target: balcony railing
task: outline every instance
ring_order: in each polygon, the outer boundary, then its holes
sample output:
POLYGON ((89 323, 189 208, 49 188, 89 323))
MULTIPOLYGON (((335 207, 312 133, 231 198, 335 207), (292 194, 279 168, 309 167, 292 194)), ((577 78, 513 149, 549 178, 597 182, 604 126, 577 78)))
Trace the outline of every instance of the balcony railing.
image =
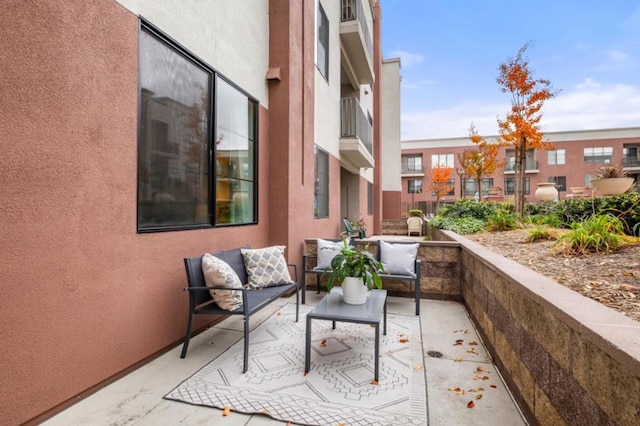
MULTIPOLYGON (((538 161, 536 160, 527 160, 525 163, 525 171, 536 170, 538 170, 538 161)), ((515 164, 506 163, 504 167, 504 171, 507 172, 515 172, 515 164)))
POLYGON ((370 58, 373 58, 373 48, 372 39, 370 34, 361 0, 342 0, 342 5, 341 22, 344 22, 356 20, 360 25, 364 38, 365 45, 370 58))
POLYGON ((358 101, 356 97, 341 99, 341 138, 358 138, 370 155, 373 155, 373 129, 358 101))
POLYGON ((402 165, 401 170, 401 174, 424 174, 424 169, 422 166, 416 167, 417 166, 412 166, 402 165))
POLYGON ((636 156, 630 157, 625 156, 624 158, 623 156, 623 167, 638 168, 640 168, 640 160, 636 156))

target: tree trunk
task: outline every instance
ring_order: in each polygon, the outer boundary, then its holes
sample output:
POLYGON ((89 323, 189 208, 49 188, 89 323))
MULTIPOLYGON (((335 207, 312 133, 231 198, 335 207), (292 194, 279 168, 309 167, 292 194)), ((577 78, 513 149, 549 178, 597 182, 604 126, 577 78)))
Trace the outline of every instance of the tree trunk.
POLYGON ((515 185, 515 197, 514 201, 515 213, 520 217, 522 217, 524 213, 524 206, 525 196, 524 191, 526 162, 526 137, 523 136, 520 147, 516 147, 516 153, 515 185))

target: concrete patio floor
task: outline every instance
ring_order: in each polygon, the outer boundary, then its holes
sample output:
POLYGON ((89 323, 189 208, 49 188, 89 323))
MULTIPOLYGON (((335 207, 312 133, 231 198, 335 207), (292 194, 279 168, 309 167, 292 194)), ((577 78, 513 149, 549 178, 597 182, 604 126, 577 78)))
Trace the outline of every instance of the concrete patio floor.
MULTIPOLYGON (((49 426, 65 425, 198 425, 257 426, 283 424, 264 415, 249 415, 232 412, 223 418, 221 410, 162 399, 164 395, 242 338, 242 318, 234 315, 192 338, 186 359, 179 358, 181 346, 175 348, 53 417, 42 424, 49 426)), ((521 414, 487 353, 462 304, 448 301, 421 300, 422 340, 426 373, 429 425, 524 425, 528 424, 521 414), (459 395, 449 388, 460 388, 465 394, 459 395), (466 408, 469 401, 474 401, 475 408, 466 408), (463 344, 454 345, 459 338, 463 344), (475 399, 478 394, 482 394, 482 399, 475 399), (472 391, 481 387, 482 391, 472 391)), ((409 315, 414 313, 413 299, 390 297, 388 301, 388 312, 409 315)), ((286 303, 295 303, 295 298, 289 297, 280 299, 252 317, 252 327, 256 327, 286 303)), ((324 294, 307 291, 307 304, 316 304, 324 294)))

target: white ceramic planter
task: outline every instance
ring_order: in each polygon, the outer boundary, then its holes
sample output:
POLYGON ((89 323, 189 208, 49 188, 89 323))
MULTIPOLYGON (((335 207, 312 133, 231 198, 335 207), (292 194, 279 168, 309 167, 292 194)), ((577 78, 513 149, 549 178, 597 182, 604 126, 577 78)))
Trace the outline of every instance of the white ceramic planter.
POLYGON ((624 177, 620 178, 607 178, 592 180, 591 183, 593 190, 595 196, 616 195, 624 193, 632 187, 634 183, 634 178, 630 177, 624 177))
POLYGON ((537 200, 544 201, 550 201, 555 200, 558 196, 558 192, 556 188, 556 184, 552 182, 547 182, 543 183, 538 183, 537 188, 535 192, 535 196, 537 200))
POLYGON ((366 303, 367 296, 368 292, 368 288, 364 284, 361 278, 346 277, 342 283, 342 287, 344 302, 348 304, 356 305, 360 305, 366 303))

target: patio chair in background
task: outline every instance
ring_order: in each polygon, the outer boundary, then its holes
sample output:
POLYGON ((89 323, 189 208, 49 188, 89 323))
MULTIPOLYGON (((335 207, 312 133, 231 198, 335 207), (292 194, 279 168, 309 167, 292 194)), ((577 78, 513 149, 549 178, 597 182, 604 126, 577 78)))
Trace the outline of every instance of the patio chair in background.
POLYGON ((407 219, 408 229, 408 236, 411 236, 412 233, 418 233, 419 236, 422 236, 422 226, 423 222, 421 218, 420 217, 412 216, 407 219))
POLYGON ((345 236, 349 237, 356 236, 361 239, 365 238, 366 236, 366 231, 363 229, 354 228, 351 224, 351 223, 348 219, 344 218, 343 220, 344 226, 345 224, 346 231, 342 232, 340 236, 345 236))

